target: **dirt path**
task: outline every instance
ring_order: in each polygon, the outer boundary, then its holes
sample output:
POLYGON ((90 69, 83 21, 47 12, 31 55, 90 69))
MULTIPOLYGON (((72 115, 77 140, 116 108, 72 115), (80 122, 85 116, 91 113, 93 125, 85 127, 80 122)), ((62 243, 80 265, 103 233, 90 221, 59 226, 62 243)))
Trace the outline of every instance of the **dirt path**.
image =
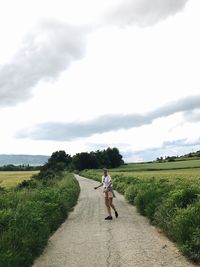
POLYGON ((119 218, 108 221, 103 220, 106 214, 104 206, 102 193, 101 189, 95 191, 93 188, 97 183, 91 180, 76 176, 81 186, 81 194, 77 205, 66 221, 55 233, 50 239, 48 245, 43 254, 35 262, 33 267, 99 267, 103 266, 110 267, 126 267, 130 266, 139 267, 159 267, 163 266, 174 267, 179 267, 194 266, 188 262, 181 256, 176 247, 165 237, 157 231, 154 227, 149 224, 147 219, 139 215, 133 206, 127 204, 123 197, 116 193, 117 197, 114 201, 119 213, 119 218))

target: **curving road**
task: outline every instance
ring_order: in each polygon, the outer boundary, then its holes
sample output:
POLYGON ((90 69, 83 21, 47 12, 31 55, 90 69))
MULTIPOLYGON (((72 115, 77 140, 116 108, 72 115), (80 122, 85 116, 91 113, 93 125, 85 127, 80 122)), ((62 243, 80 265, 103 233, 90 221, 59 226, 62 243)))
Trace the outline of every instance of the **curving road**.
POLYGON ((43 253, 35 262, 33 267, 112 267, 165 267, 184 267, 195 266, 188 262, 184 257, 180 255, 177 248, 166 237, 159 233, 157 229, 149 224, 147 219, 139 215, 134 207, 128 204, 124 199, 124 197, 116 193, 117 198, 113 200, 119 213, 119 218, 114 218, 113 221, 105 221, 104 218, 107 214, 104 205, 102 191, 101 189, 95 190, 92 188, 99 183, 76 175, 81 187, 81 192, 78 203, 73 212, 71 212, 68 218, 50 239, 46 248, 43 253))

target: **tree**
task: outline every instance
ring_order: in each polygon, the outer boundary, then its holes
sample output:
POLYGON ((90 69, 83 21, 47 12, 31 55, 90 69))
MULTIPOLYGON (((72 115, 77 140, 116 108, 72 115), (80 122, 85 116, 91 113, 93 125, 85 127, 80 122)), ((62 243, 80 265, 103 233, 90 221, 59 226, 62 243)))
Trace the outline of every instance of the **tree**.
POLYGON ((122 159, 122 155, 120 154, 118 149, 114 147, 115 148, 107 148, 106 153, 110 164, 109 168, 110 167, 114 168, 119 166, 124 163, 122 159))
POLYGON ((45 179, 43 178, 51 179, 55 177, 56 173, 64 171, 69 165, 71 163, 72 159, 70 155, 66 154, 66 152, 61 150, 62 151, 58 151, 54 152, 48 160, 48 162, 42 166, 40 172, 37 177, 37 179, 45 179))
POLYGON ((75 169, 79 170, 88 169, 93 169, 98 168, 98 162, 96 157, 94 153, 91 153, 83 152, 75 155, 72 160, 72 163, 75 169))
POLYGON ((99 167, 97 168, 109 167, 111 166, 111 162, 110 161, 106 150, 101 150, 103 151, 98 150, 95 152, 99 167))
POLYGON ((66 154, 66 152, 62 150, 58 151, 57 151, 52 154, 48 161, 48 162, 50 165, 54 165, 58 163, 64 163, 66 166, 69 165, 72 159, 70 155, 66 154))
POLYGON ((102 151, 98 150, 95 152, 89 152, 91 153, 85 152, 79 153, 74 156, 72 160, 71 168, 79 170, 88 169, 95 169, 104 167, 113 168, 117 167, 124 163, 123 159, 122 161, 122 156, 117 148, 109 148, 107 149, 102 151))

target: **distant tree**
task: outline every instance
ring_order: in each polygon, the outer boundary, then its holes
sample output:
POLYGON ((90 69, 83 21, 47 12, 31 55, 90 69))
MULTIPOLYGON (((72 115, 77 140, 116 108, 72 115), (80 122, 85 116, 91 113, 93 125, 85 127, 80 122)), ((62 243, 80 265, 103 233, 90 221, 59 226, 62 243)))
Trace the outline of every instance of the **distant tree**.
POLYGON ((37 176, 36 180, 37 179, 52 179, 55 177, 56 173, 64 171, 70 164, 72 160, 71 156, 67 154, 66 153, 65 151, 61 150, 62 151, 58 151, 54 152, 48 160, 48 162, 41 167, 40 172, 37 176))
POLYGON ((111 162, 110 162, 108 154, 106 150, 101 150, 103 151, 98 150, 95 152, 99 167, 100 168, 106 167, 110 167, 111 166, 111 162))
POLYGON ((163 161, 163 157, 159 157, 161 158, 157 157, 156 161, 160 163, 164 162, 163 161))
POLYGON ((174 156, 170 157, 168 157, 168 162, 175 162, 176 157, 174 156))
POLYGON ((89 169, 93 169, 105 167, 112 168, 118 167, 125 162, 122 160, 122 156, 117 148, 108 148, 105 150, 101 150, 103 151, 97 150, 96 152, 92 152, 88 153, 88 152, 79 153, 74 156, 72 160, 72 164, 73 168, 78 170, 89 169))
POLYGON ((98 168, 98 162, 96 157, 94 153, 91 153, 83 152, 75 155, 72 160, 72 163, 74 167, 74 169, 78 170, 89 169, 93 169, 98 168))
POLYGON ((54 165, 58 163, 62 163, 66 165, 66 166, 69 165, 72 159, 70 155, 66 154, 66 152, 62 150, 58 151, 57 151, 52 154, 48 161, 48 162, 50 165, 54 165))
POLYGON ((122 159, 122 155, 120 154, 118 149, 114 147, 115 148, 107 148, 106 153, 110 164, 109 168, 110 167, 114 168, 119 166, 123 164, 124 163, 122 159))
POLYGON ((43 179, 44 177, 48 177, 50 178, 54 176, 55 172, 62 171, 67 168, 67 169, 71 171, 75 170, 94 169, 100 168, 103 167, 114 168, 119 166, 124 163, 122 156, 117 148, 107 148, 106 150, 93 152, 93 151, 89 153, 87 152, 78 153, 72 157, 69 155, 64 151, 57 151, 53 153, 46 164, 41 167, 41 170, 39 176, 38 174, 38 179, 43 179))

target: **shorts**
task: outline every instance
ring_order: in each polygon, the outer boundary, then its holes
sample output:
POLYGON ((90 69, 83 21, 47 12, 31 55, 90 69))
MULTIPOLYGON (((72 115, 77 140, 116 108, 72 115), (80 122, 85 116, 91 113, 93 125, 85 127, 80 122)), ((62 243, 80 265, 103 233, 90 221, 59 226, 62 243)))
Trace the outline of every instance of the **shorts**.
POLYGON ((104 192, 105 199, 106 198, 113 198, 113 193, 110 191, 106 192, 104 192))

